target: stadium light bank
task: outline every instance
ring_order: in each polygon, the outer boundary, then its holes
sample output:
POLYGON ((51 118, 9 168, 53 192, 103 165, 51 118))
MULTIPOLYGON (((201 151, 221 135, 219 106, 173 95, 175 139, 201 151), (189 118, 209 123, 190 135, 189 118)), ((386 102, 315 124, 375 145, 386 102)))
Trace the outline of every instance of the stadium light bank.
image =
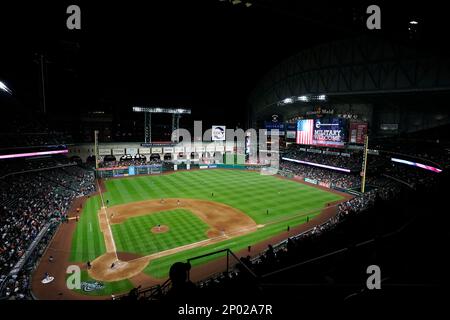
POLYGON ((4 82, 0 81, 0 90, 1 90, 11 95, 12 95, 12 92, 4 82))

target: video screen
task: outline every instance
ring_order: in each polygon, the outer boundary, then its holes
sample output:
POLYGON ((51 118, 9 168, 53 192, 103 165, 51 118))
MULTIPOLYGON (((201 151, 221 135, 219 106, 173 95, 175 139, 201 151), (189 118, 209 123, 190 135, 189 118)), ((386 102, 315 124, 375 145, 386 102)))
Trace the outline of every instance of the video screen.
POLYGON ((347 139, 347 123, 346 119, 336 118, 324 118, 322 119, 307 119, 299 120, 297 124, 297 144, 333 147, 344 147, 347 139))

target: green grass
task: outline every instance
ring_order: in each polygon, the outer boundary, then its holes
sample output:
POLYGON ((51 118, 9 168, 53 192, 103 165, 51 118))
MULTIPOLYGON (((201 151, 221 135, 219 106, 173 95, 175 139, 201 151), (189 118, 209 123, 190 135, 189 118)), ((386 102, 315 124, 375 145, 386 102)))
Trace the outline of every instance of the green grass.
MULTIPOLYGON (((302 224, 306 222, 306 215, 293 218, 292 220, 271 224, 250 234, 228 240, 207 246, 191 249, 178 253, 175 255, 166 256, 153 261, 147 266, 144 272, 156 278, 166 278, 171 265, 177 261, 186 261, 187 259, 223 249, 230 249, 234 252, 245 249, 250 245, 255 245, 263 240, 284 232, 287 232, 287 226, 294 226, 302 224)), ((211 256, 192 261, 191 264, 194 266, 211 261, 217 258, 225 256, 225 252, 221 255, 211 256)), ((321 212, 315 212, 312 214, 307 215, 312 218, 321 212)))
MULTIPOLYGON (((167 276, 170 265, 177 261, 184 261, 188 258, 216 250, 229 248, 235 251, 257 243, 286 230, 287 225, 292 227, 304 223, 307 215, 311 218, 319 213, 326 203, 343 199, 339 195, 293 181, 272 176, 261 175, 257 172, 238 170, 198 170, 177 172, 173 174, 152 176, 140 176, 106 181, 107 190, 103 198, 109 200, 109 206, 145 200, 167 198, 187 198, 217 201, 239 209, 248 215, 258 224, 267 225, 256 232, 204 247, 192 249, 154 260, 145 270, 150 276, 161 278, 167 276)), ((154 213, 150 215, 131 218, 121 224, 112 226, 114 238, 119 251, 143 254, 149 254, 204 239, 207 226, 192 214, 182 209, 169 212, 154 213), (149 228, 159 223, 168 225, 172 229, 168 233, 153 235, 149 228), (194 223, 192 219, 199 220, 194 223)), ((105 249, 98 226, 97 211, 100 204, 100 197, 90 198, 83 211, 72 244, 73 251, 71 257, 72 261, 83 261, 90 260, 104 253, 105 249)), ((208 261, 216 257, 210 257, 205 259, 195 261, 194 265, 208 261)))
POLYGON ((87 200, 83 208, 83 212, 80 216, 72 241, 72 248, 70 258, 71 262, 85 262, 94 260, 97 257, 106 252, 104 239, 99 227, 98 211, 101 206, 101 202, 100 197, 96 197, 92 197, 87 200))
MULTIPOLYGON (((94 291, 86 292, 80 289, 74 289, 75 292, 85 295, 94 296, 109 296, 113 294, 119 294, 129 292, 134 286, 130 281, 126 279, 126 280, 117 281, 113 282, 105 282, 99 281, 104 285, 103 289, 98 290, 94 291)), ((90 278, 87 271, 83 270, 81 273, 81 282, 87 282, 85 281, 93 282, 97 280, 90 278)), ((71 275, 67 275, 66 278, 71 275)))
POLYGON ((325 203, 342 199, 335 194, 289 180, 271 176, 261 175, 257 172, 236 170, 197 170, 195 171, 183 171, 168 175, 150 176, 144 176, 129 178, 108 180, 106 184, 108 192, 104 193, 104 198, 109 200, 110 206, 149 199, 172 198, 188 198, 210 200, 221 202, 241 210, 254 219, 259 225, 298 213, 323 207, 325 203), (266 215, 266 209, 269 209, 270 214, 266 215), (213 192, 215 197, 210 197, 213 192))
POLYGON ((192 243, 207 239, 206 233, 209 228, 209 226, 189 211, 181 209, 159 212, 147 215, 129 218, 123 223, 111 225, 112 230, 116 245, 118 251, 147 255, 192 243), (157 224, 169 226, 169 231, 165 233, 155 234, 150 231, 152 227, 159 225, 157 224))

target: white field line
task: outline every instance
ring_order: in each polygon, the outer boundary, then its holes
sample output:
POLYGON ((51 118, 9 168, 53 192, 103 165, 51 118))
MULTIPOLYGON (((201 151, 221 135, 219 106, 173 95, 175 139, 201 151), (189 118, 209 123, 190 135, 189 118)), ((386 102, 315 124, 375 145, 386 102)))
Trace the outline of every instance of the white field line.
MULTIPOLYGON (((97 181, 97 185, 101 199, 102 204, 102 208, 106 217, 106 220, 108 228, 108 232, 112 242, 114 252, 113 250, 114 255, 115 253, 116 260, 118 260, 116 244, 112 234, 112 231, 110 225, 108 216, 106 211, 106 207, 104 203, 102 192, 97 178, 96 183, 97 181)), ((99 219, 100 221, 100 217, 98 217, 99 219)), ((105 240, 105 244, 106 246, 106 242, 105 240)))

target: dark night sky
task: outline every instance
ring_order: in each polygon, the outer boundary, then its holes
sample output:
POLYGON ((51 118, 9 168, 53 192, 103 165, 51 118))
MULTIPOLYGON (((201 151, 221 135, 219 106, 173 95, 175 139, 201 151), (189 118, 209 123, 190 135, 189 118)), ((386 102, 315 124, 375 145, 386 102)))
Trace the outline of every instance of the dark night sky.
MULTIPOLYGON (((248 8, 214 0, 154 1, 129 1, 116 3, 107 1, 43 1, 34 4, 18 0, 12 7, 3 4, 0 11, 1 41, 0 79, 8 82, 20 102, 30 108, 39 105, 38 84, 38 65, 33 62, 34 52, 45 52, 48 60, 48 109, 54 113, 75 113, 93 109, 129 110, 131 105, 184 106, 193 108, 193 117, 234 125, 245 121, 245 109, 248 96, 263 75, 281 61, 302 49, 323 42, 359 34, 364 31, 365 21, 352 20, 354 16, 365 16, 364 2, 351 2, 345 3, 317 1, 307 4, 303 1, 283 0, 254 0, 255 5, 248 8), (82 31, 68 31, 65 26, 67 4, 80 4, 82 12, 82 31)), ((412 18, 422 19, 427 41, 436 43, 429 33, 446 23, 438 17, 445 11, 429 5, 425 8, 418 5, 393 7, 387 5, 382 8, 384 33, 390 36, 406 28, 406 22, 412 18)))

